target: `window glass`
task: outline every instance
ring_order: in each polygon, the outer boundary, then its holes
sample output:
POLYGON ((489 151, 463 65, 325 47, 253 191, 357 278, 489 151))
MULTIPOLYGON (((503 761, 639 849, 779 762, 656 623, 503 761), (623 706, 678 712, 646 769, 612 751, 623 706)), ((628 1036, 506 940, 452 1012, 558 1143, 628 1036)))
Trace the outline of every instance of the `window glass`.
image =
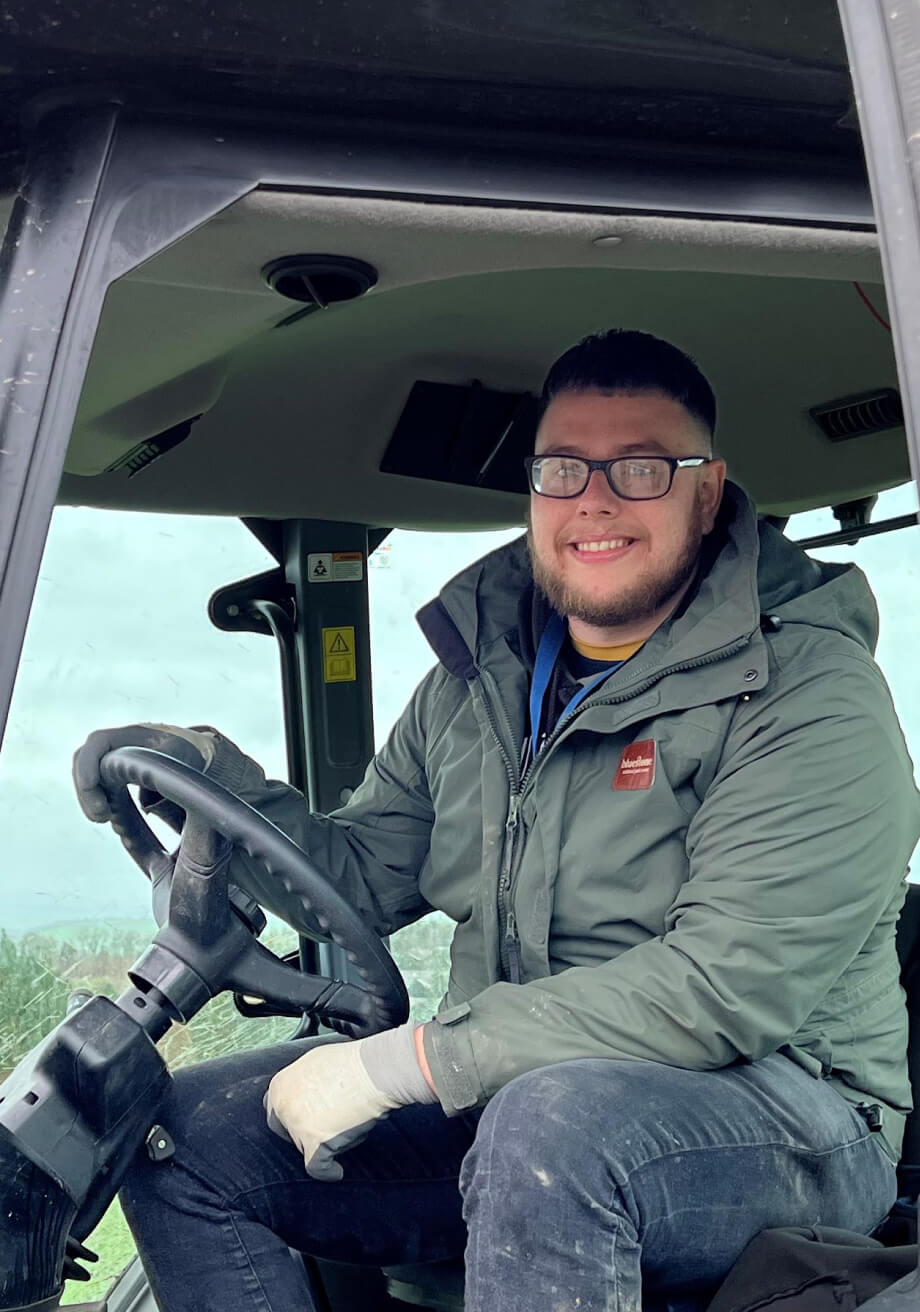
MULTIPOLYGON (((412 617, 421 606, 436 597, 445 583, 467 565, 523 532, 520 527, 512 530, 471 533, 429 533, 395 530, 370 558, 369 581, 375 732, 377 747, 381 746, 418 683, 436 661, 431 649, 412 617)), ((401 930, 391 938, 390 948, 407 984, 413 1017, 422 1021, 431 1017, 446 989, 449 966, 448 952, 453 924, 439 911, 401 930)))
MULTIPOLYGON (((916 601, 920 587, 918 572, 918 528, 914 526, 865 538, 849 545, 810 549, 809 554, 820 560, 856 563, 866 575, 878 604, 880 629, 876 658, 887 680, 915 768, 920 764, 920 688, 916 675, 916 654, 920 640, 920 611, 916 601)), ((878 523, 917 511, 917 497, 915 484, 907 484, 880 494, 872 513, 872 523, 878 523)), ((787 537, 798 540, 836 531, 840 528, 829 509, 792 516, 785 530, 787 537)), ((920 852, 914 854, 910 879, 920 883, 920 852)))
MULTIPOLYGON (((8 872, 0 892, 0 1070, 2 1076, 61 1017, 68 995, 78 986, 115 995, 124 985, 126 967, 148 943, 152 928, 145 882, 108 828, 91 825, 79 813, 70 782, 71 753, 94 728, 146 720, 217 725, 276 777, 285 777, 280 683, 275 645, 262 636, 219 633, 206 617, 206 600, 216 587, 273 565, 267 554, 237 521, 58 508, 50 533, 0 764, 0 813, 8 872)), ((376 740, 379 747, 434 658, 418 627, 407 619, 464 566, 519 534, 520 530, 468 534, 393 532, 371 559, 369 570, 376 740)), ((879 653, 914 760, 920 756, 920 693, 910 671, 920 632, 920 613, 904 601, 917 586, 916 528, 812 552, 820 559, 854 561, 866 572, 880 607, 879 653)), ((392 949, 409 986, 413 1016, 431 1016, 446 986, 451 922, 437 913, 393 936, 392 949)), ((290 1021, 244 1021, 224 997, 167 1040, 171 1065, 282 1037, 290 1032, 290 1021)), ((130 1239, 115 1207, 91 1239, 102 1260, 91 1286, 69 1286, 67 1303, 100 1296, 131 1253, 130 1239)), ((916 510, 915 489, 908 485, 882 494, 872 517, 876 521, 916 510)), ((837 528, 828 511, 793 516, 785 531, 794 540, 837 528)), ((283 949, 292 944, 293 935, 273 926, 268 940, 283 949)))
MULTIPOLYGON (((127 984, 126 969, 148 943, 154 928, 147 883, 109 827, 89 824, 78 809, 70 777, 72 753, 93 729, 144 721, 216 725, 277 777, 286 777, 278 656, 272 640, 258 635, 221 633, 210 624, 205 607, 212 590, 235 579, 267 569, 275 562, 238 521, 134 514, 60 507, 53 517, 0 762, 0 830, 4 838, 4 877, 0 891, 0 1078, 63 1016, 67 997, 79 987, 116 996, 127 984)), ((226 994, 206 1007, 189 1027, 175 1027, 162 1046, 172 1066, 290 1035, 291 1020, 244 1020, 226 994)), ((69 1284, 65 1303, 100 1297, 133 1251, 118 1209, 113 1207, 89 1242, 102 1258, 91 1286, 69 1284)), ((285 950, 296 942, 293 931, 271 928, 267 941, 285 950)))

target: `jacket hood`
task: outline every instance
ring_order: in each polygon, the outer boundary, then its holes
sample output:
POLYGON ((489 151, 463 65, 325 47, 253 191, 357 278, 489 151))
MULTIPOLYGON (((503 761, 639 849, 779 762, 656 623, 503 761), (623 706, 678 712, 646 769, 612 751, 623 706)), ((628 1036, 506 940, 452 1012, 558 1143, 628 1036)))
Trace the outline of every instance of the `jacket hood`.
POLYGON ((876 602, 864 573, 854 564, 820 562, 809 556, 770 524, 759 523, 758 589, 761 608, 765 615, 775 614, 785 623, 804 623, 842 633, 874 654, 879 635, 879 620, 876 602))
MULTIPOLYGON (((648 640, 647 647, 667 652, 670 660, 694 659, 759 633, 762 622, 803 623, 841 633, 873 653, 878 635, 878 613, 864 574, 854 565, 816 562, 771 525, 758 521, 753 505, 740 487, 728 481, 716 525, 704 547, 701 573, 695 589, 681 608, 648 640)), ((494 643, 504 638, 525 657, 534 615, 547 607, 546 599, 535 589, 524 535, 481 558, 447 583, 437 598, 419 611, 417 618, 436 655, 450 672, 467 679, 473 676, 494 643)))

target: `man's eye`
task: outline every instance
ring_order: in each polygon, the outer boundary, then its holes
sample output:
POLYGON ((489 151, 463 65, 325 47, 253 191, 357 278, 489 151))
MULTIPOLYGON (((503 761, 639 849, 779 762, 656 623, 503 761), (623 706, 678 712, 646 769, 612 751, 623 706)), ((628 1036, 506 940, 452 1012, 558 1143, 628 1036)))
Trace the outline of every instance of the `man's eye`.
POLYGON ((626 471, 628 477, 636 480, 651 479, 655 477, 656 470, 655 466, 648 462, 630 462, 627 466, 626 471))
POLYGON ((579 463, 575 461, 561 460, 557 463, 556 472, 557 476, 563 479, 571 479, 578 478, 581 474, 581 468, 579 463))

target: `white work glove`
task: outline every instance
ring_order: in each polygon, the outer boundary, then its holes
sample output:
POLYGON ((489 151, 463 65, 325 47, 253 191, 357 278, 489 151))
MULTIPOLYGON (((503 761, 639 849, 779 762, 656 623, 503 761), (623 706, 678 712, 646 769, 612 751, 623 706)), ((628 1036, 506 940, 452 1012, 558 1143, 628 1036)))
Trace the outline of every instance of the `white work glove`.
POLYGON ((280 1071, 272 1078, 264 1099, 269 1128, 282 1137, 290 1139, 302 1153, 308 1174, 318 1180, 335 1181, 342 1179, 343 1171, 335 1157, 363 1140, 379 1119, 400 1106, 438 1102, 420 1067, 415 1046, 416 1023, 412 1023, 362 1039, 317 1046, 280 1071))

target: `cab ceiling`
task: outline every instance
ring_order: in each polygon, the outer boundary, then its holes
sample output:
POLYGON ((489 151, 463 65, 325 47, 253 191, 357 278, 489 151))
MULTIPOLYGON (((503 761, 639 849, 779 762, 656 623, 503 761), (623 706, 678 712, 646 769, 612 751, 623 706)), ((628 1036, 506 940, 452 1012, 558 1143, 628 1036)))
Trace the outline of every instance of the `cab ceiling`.
POLYGON ((64 503, 195 513, 345 519, 381 525, 427 527, 515 523, 522 517, 520 497, 379 473, 379 464, 414 381, 422 380, 536 391, 549 363, 582 334, 612 326, 643 329, 670 339, 693 356, 713 382, 721 408, 717 445, 762 510, 777 513, 841 502, 903 481, 909 476, 903 429, 832 444, 808 414, 811 406, 897 384, 890 336, 856 293, 857 280, 883 316, 886 312, 876 240, 870 233, 776 225, 437 204, 261 190, 252 194, 111 287, 104 307, 60 490, 64 503), (261 271, 272 259, 295 254, 339 254, 366 261, 378 270, 378 284, 362 299, 287 322, 299 307, 267 288, 261 271), (200 414, 187 440, 138 473, 105 472, 140 442, 200 414))

